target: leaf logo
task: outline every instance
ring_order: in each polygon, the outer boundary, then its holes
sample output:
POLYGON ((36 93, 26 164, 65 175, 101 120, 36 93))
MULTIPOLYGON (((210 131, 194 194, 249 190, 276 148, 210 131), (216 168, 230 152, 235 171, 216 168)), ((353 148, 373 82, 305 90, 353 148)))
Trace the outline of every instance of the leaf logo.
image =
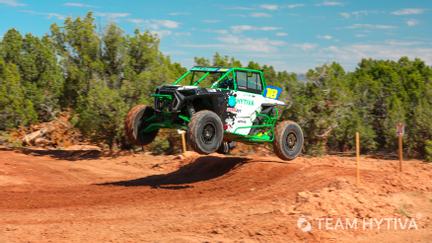
POLYGON ((310 232, 312 229, 312 227, 309 221, 304 217, 300 217, 297 221, 297 227, 300 229, 304 232, 310 232))

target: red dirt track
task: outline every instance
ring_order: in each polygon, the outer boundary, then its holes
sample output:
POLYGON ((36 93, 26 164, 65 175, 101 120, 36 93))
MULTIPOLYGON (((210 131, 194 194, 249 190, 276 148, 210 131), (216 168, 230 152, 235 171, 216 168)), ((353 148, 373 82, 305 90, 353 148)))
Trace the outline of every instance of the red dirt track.
POLYGON ((5 150, 0 152, 0 242, 212 242, 218 241, 227 242, 298 242, 342 242, 354 241, 367 242, 432 242, 432 165, 413 160, 405 162, 403 173, 397 173, 397 161, 362 158, 361 188, 355 186, 355 159, 350 157, 327 156, 320 158, 301 157, 289 163, 285 163, 274 157, 199 156, 190 152, 185 158, 139 154, 109 158, 91 158, 71 157, 62 153, 28 154, 5 150), (408 217, 416 220, 419 229, 409 230, 313 230, 305 233, 297 227, 297 221, 300 216, 315 217, 354 217, 359 218, 382 217, 408 217))

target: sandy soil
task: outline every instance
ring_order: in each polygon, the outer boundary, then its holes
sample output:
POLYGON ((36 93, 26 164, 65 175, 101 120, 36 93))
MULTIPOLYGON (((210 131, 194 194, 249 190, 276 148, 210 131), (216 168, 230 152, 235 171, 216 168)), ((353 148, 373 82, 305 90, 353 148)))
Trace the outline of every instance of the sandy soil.
POLYGON ((88 153, 84 156, 70 155, 63 151, 40 153, 26 153, 3 150, 0 154, 0 242, 231 242, 354 242, 432 242, 432 165, 415 160, 404 162, 404 172, 397 172, 397 161, 362 158, 361 185, 357 187, 355 181, 355 158, 328 156, 320 158, 301 157, 289 163, 284 163, 274 157, 199 156, 191 153, 183 157, 140 154, 121 156, 110 158, 93 158, 88 153), (392 218, 414 220, 418 229, 385 228, 349 229, 334 225, 337 219, 355 219, 392 218), (317 226, 317 219, 328 218, 333 225, 324 229, 317 226), (310 231, 303 231, 306 224, 298 226, 299 218, 306 219, 312 226, 310 231))

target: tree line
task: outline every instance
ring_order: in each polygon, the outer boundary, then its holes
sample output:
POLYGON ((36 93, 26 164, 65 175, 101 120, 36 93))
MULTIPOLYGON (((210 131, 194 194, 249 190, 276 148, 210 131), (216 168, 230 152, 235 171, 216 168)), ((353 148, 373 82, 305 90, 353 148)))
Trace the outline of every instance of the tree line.
MULTIPOLYGON (((54 119, 59 111, 68 109, 73 112, 72 123, 88 138, 95 142, 125 148, 129 146, 123 135, 123 119, 129 108, 139 103, 152 104, 151 94, 156 86, 173 81, 187 70, 182 65, 171 61, 159 48, 160 39, 154 34, 137 30, 132 34, 126 34, 114 23, 107 25, 102 33, 98 33, 92 13, 88 13, 85 17, 67 18, 62 26, 52 24, 49 33, 41 37, 30 34, 23 35, 15 29, 7 30, 0 43, 0 131, 54 119)), ((281 99, 291 104, 282 113, 283 118, 297 121, 303 128, 305 135, 305 152, 309 154, 324 154, 330 151, 349 151, 353 149, 354 133, 361 132, 363 152, 394 151, 396 147, 396 124, 400 122, 406 124, 406 150, 410 156, 432 160, 432 68, 419 59, 412 60, 402 56, 398 61, 362 59, 354 71, 348 72, 338 63, 325 64, 309 70, 305 76, 305 80, 299 80, 297 74, 284 71, 276 71, 273 66, 251 62, 243 64, 237 59, 216 53, 211 60, 201 57, 195 57, 195 64, 200 65, 245 67, 264 70, 266 78, 270 84, 282 87, 284 91, 281 99)), ((158 145, 151 148, 160 152, 172 151, 172 133, 167 132, 168 139, 156 141, 158 145)))

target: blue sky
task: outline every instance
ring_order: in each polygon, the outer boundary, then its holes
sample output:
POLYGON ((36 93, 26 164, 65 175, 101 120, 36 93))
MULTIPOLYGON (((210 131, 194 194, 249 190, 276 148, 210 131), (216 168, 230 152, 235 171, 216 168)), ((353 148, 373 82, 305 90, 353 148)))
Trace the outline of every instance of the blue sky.
POLYGON ((37 35, 42 35, 48 32, 50 24, 54 22, 61 24, 67 16, 78 17, 92 10, 95 14, 96 22, 101 30, 110 22, 116 22, 128 33, 132 33, 134 29, 150 30, 161 36, 161 50, 175 61, 179 62, 188 67, 193 65, 193 57, 198 56, 210 58, 216 52, 238 58, 244 63, 250 60, 275 66, 279 70, 286 70, 292 72, 303 72, 318 65, 334 61, 341 63, 348 70, 353 70, 360 59, 366 57, 388 59, 397 59, 401 56, 419 57, 432 65, 432 1, 428 0, 407 1, 397 0, 361 0, 263 1, 248 0, 233 1, 225 0, 214 1, 204 0, 149 1, 127 0, 59 1, 41 0, 37 1, 25 0, 0 0, 0 36, 10 28, 15 28, 24 33, 31 32, 37 35))

